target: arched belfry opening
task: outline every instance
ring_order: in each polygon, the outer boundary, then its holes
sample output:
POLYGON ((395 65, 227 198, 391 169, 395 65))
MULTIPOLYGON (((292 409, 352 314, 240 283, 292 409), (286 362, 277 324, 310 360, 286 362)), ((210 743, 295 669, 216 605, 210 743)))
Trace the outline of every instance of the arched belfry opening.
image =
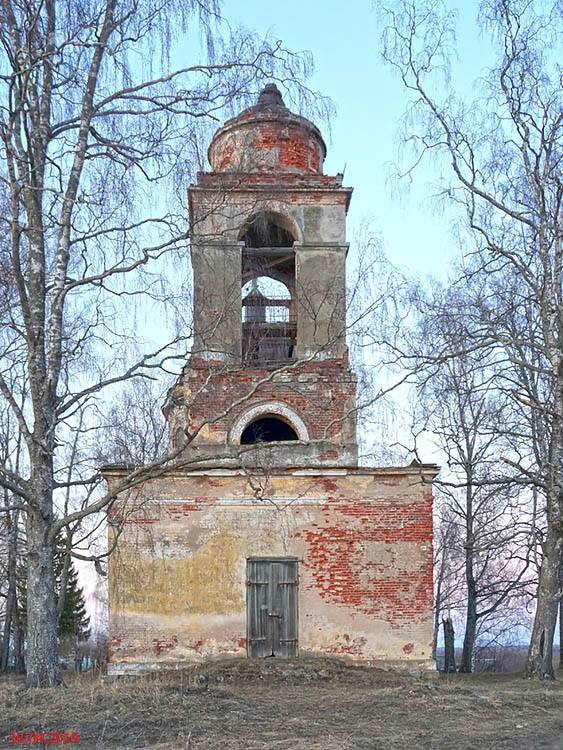
POLYGON ((280 214, 274 212, 262 211, 252 216, 245 224, 240 238, 245 244, 245 248, 286 248, 293 247, 296 238, 293 235, 295 231, 291 226, 287 218, 280 214))
POLYGON ((277 363, 292 359, 294 353, 297 323, 295 313, 295 229, 287 218, 273 212, 259 212, 250 218, 243 227, 240 234, 240 241, 244 242, 241 273, 242 291, 242 360, 250 364, 266 366, 271 363, 277 363))
POLYGON ((275 416, 276 415, 265 415, 251 422, 244 430, 241 436, 241 444, 246 445, 264 442, 281 442, 298 440, 298 435, 291 425, 275 416))

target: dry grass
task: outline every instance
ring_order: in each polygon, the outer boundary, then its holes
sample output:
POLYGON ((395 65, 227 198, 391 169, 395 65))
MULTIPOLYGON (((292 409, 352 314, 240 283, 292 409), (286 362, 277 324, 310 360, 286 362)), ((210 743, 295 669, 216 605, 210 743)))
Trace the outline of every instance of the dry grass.
POLYGON ((0 681, 0 747, 16 747, 9 744, 11 732, 78 732, 79 740, 75 747, 93 750, 132 748, 211 750, 258 750, 373 750, 563 750, 563 686, 560 680, 549 684, 525 681, 522 677, 489 675, 448 677, 435 674, 420 679, 368 668, 352 667, 336 660, 314 659, 293 662, 228 660, 182 672, 103 681, 98 678, 70 676, 64 690, 26 690, 21 680, 12 678, 0 681))

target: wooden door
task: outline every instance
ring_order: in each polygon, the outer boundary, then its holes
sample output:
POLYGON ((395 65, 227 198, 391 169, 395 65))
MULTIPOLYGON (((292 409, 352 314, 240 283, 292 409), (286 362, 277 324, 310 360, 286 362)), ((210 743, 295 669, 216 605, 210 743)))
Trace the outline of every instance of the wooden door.
POLYGON ((280 558, 256 557, 247 559, 247 651, 249 657, 262 657, 275 656, 285 658, 297 657, 298 651, 298 557, 280 558))

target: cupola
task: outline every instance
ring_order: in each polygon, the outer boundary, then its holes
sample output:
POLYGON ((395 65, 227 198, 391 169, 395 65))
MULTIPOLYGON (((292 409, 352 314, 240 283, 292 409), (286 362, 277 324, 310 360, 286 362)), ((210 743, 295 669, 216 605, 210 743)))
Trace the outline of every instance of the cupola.
POLYGON ((291 112, 285 105, 281 94, 275 84, 267 84, 261 93, 256 104, 225 123, 215 134, 208 151, 208 158, 214 172, 236 172, 247 173, 282 172, 304 174, 321 174, 326 153, 326 147, 319 129, 307 119, 291 112))

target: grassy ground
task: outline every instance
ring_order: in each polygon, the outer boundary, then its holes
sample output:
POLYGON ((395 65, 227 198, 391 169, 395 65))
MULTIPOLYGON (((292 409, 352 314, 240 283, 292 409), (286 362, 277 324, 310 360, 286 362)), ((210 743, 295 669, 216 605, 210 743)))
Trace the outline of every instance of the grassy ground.
POLYGON ((85 750, 112 750, 116 748, 223 750, 270 748, 279 750, 563 750, 563 676, 553 683, 529 682, 518 676, 484 675, 425 676, 420 679, 370 668, 352 667, 336 660, 315 659, 290 662, 241 660, 220 662, 182 672, 106 681, 92 676, 69 676, 62 690, 26 690, 21 680, 10 677, 0 682, 0 747, 10 748, 11 732, 41 732, 78 733, 78 742, 73 746, 85 750))

